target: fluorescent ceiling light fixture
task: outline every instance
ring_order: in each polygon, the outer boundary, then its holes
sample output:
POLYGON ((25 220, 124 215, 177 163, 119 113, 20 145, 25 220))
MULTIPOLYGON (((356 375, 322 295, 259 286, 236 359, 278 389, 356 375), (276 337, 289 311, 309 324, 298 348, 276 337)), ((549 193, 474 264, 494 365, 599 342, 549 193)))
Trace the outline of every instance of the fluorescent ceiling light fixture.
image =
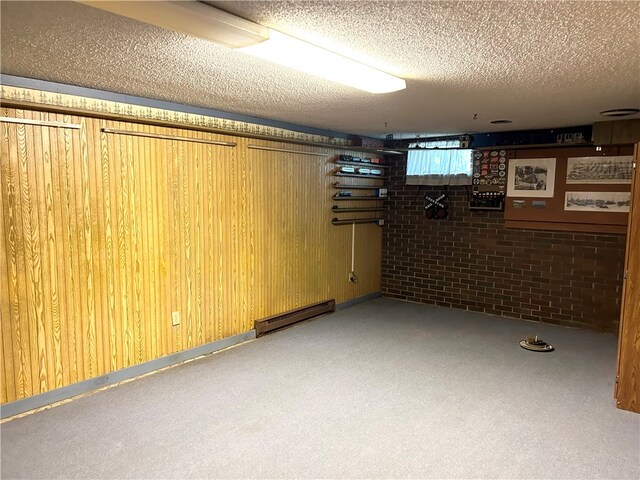
POLYGON ((260 58, 332 81, 372 93, 386 93, 406 89, 406 80, 394 76, 322 48, 271 29, 269 29, 269 39, 260 43, 239 49, 242 51, 260 58))
POLYGON ((267 28, 210 6, 198 1, 90 1, 76 0, 80 3, 163 28, 179 32, 224 45, 231 48, 241 48, 267 40, 269 36, 267 28))
POLYGON ((388 93, 406 88, 405 80, 381 71, 338 54, 220 10, 204 2, 191 0, 183 1, 121 1, 75 0, 80 3, 166 29, 176 31, 234 48, 263 59, 332 81, 373 93, 388 93))

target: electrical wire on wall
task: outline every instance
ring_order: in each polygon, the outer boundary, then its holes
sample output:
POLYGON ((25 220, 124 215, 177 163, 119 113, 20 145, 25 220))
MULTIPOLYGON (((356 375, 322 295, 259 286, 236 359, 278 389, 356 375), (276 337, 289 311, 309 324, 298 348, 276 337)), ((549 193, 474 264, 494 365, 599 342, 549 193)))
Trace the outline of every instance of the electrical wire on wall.
POLYGON ((415 207, 421 212, 423 216, 427 217, 427 213, 424 202, 426 193, 430 191, 423 185, 417 185, 417 192, 414 198, 410 204, 415 207))
POLYGON ((349 281, 353 283, 357 283, 358 281, 357 275, 355 273, 355 222, 352 225, 352 233, 351 256, 351 270, 349 274, 349 281))
POLYGON ((418 186, 418 190, 414 200, 410 203, 415 206, 416 205, 421 207, 421 201, 424 197, 424 192, 427 190, 424 190, 422 186, 418 186))

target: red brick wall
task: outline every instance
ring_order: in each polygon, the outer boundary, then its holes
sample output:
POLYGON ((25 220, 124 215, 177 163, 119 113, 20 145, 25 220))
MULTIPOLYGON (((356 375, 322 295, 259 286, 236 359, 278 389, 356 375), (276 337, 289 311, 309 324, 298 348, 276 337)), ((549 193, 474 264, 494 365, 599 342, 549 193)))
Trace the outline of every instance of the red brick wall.
POLYGON ((469 210, 466 187, 449 187, 449 218, 445 220, 428 220, 424 214, 425 194, 445 191, 443 187, 426 187, 405 185, 405 160, 396 159, 391 165, 388 184, 390 197, 386 214, 383 242, 382 291, 385 296, 399 299, 533 320, 613 331, 618 329, 625 247, 625 235, 538 231, 504 228, 503 212, 474 212, 469 210))

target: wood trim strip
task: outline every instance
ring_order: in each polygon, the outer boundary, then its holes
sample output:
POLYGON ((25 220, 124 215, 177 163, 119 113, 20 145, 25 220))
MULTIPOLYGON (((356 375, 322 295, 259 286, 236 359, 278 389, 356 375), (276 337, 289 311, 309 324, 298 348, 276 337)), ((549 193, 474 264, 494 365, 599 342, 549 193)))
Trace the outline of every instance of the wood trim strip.
POLYGON ((614 397, 618 408, 640 413, 640 385, 638 381, 640 370, 638 359, 640 358, 640 305, 639 301, 640 293, 640 253, 637 248, 640 231, 640 177, 638 173, 638 163, 640 159, 640 142, 634 148, 634 166, 631 193, 631 201, 628 224, 623 287, 622 293, 617 355, 616 362, 617 366, 614 390, 614 397))
POLYGON ((67 123, 38 120, 20 118, 10 117, 0 117, 0 121, 3 122, 19 124, 24 124, 41 126, 45 126, 57 128, 82 129, 80 124, 71 124, 67 123))
POLYGON ((572 232, 600 233, 609 234, 616 234, 625 235, 627 227, 623 225, 592 224, 584 223, 548 222, 521 220, 505 220, 505 224, 506 228, 533 230, 561 231, 572 232))
POLYGON ((25 101, 21 101, 11 98, 4 98, 0 97, 0 101, 3 107, 65 114, 73 114, 93 118, 132 122, 138 124, 149 125, 195 131, 205 132, 257 140, 261 140, 333 149, 341 151, 355 151, 367 153, 387 155, 404 155, 404 153, 396 150, 387 150, 382 147, 367 147, 351 145, 336 144, 307 140, 256 133, 252 133, 236 130, 217 128, 205 125, 190 123, 181 123, 177 121, 164 120, 153 118, 153 119, 120 113, 116 114, 103 111, 97 111, 79 108, 72 106, 61 106, 25 101))
POLYGON ((299 154, 304 155, 318 156, 325 157, 329 155, 326 153, 321 153, 301 151, 300 150, 284 149, 279 148, 248 144, 247 148, 251 149, 271 151, 299 154))
MULTIPOLYGON (((130 112, 136 115, 141 113, 145 116, 155 115, 161 118, 167 116, 163 112, 180 116, 187 116, 186 123, 197 125, 203 124, 204 119, 215 119, 225 124, 226 133, 232 130, 240 131, 257 127, 260 131, 267 130, 275 132, 273 136, 284 138, 296 136, 300 139, 322 138, 324 140, 312 140, 317 143, 337 143, 343 145, 350 145, 349 140, 350 136, 346 133, 253 116, 220 111, 215 109, 129 95, 124 95, 107 91, 56 83, 10 75, 1 74, 2 92, 6 98, 17 101, 30 100, 42 104, 81 108, 84 112, 119 113, 130 112)), ((382 140, 378 143, 382 148, 382 140)))
POLYGON ((101 128, 101 132, 122 135, 128 135, 135 136, 158 139, 173 140, 184 141, 198 143, 215 145, 219 146, 236 147, 238 143, 232 142, 225 142, 179 136, 167 135, 153 133, 123 130, 105 128, 101 128))

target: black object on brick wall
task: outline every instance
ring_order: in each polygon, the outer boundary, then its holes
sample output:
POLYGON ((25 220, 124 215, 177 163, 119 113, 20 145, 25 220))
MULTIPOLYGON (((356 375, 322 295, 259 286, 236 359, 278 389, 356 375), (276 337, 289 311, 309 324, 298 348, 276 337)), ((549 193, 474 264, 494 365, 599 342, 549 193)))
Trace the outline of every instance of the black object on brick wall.
POLYGON ((505 228, 502 212, 477 212, 468 210, 468 193, 465 187, 449 187, 449 218, 436 222, 425 217, 424 195, 440 193, 443 187, 424 187, 405 184, 405 159, 392 159, 388 183, 390 198, 387 208, 383 239, 382 292, 386 297, 501 315, 510 317, 617 332, 618 327, 625 249, 625 235, 537 231, 505 228))

